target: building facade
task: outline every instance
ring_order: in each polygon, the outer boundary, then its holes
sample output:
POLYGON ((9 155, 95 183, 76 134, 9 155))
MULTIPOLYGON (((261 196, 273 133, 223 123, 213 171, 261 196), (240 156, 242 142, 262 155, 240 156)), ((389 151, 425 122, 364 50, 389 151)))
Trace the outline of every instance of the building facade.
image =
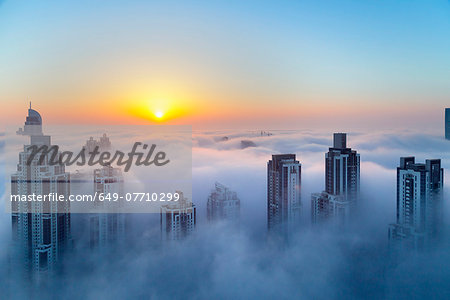
POLYGON ((350 202, 355 202, 359 196, 360 188, 360 156, 357 152, 346 146, 346 133, 334 133, 334 138, 333 147, 329 149, 325 156, 325 191, 332 195, 340 195, 350 202))
MULTIPOLYGON (((52 201, 45 197, 43 201, 11 201, 13 247, 15 251, 13 260, 16 267, 28 277, 33 278, 43 278, 58 267, 56 262, 60 261, 66 250, 70 248, 71 234, 70 205, 69 201, 52 201)), ((31 108, 31 103, 23 130, 18 130, 18 134, 30 136, 30 145, 24 145, 23 151, 19 153, 19 160, 16 173, 11 175, 11 196, 26 197, 34 195, 43 197, 52 194, 60 195, 67 199, 70 192, 70 174, 66 172, 63 164, 49 164, 51 153, 41 154, 32 157, 33 147, 51 146, 50 136, 42 135, 42 119, 39 113, 31 108)))
POLYGON ((414 157, 402 157, 400 160, 400 165, 397 169, 397 204, 396 223, 389 226, 389 238, 392 243, 399 243, 409 248, 420 249, 429 246, 430 241, 437 238, 442 223, 443 205, 443 179, 444 171, 441 166, 441 159, 429 159, 424 163, 416 163, 414 157))
POLYGON ((195 230, 196 222, 196 208, 194 204, 185 197, 182 192, 178 191, 175 192, 179 194, 179 200, 167 205, 163 205, 160 209, 160 222, 162 239, 165 241, 170 241, 181 240, 187 236, 195 230))
POLYGON ((267 168, 267 207, 268 229, 271 230, 278 228, 289 231, 298 224, 301 211, 301 166, 300 162, 296 160, 296 154, 280 154, 278 155, 272 155, 272 159, 268 161, 267 168))
POLYGON ((207 215, 208 221, 226 220, 235 222, 239 220, 240 214, 240 200, 237 196, 236 192, 229 190, 227 187, 217 182, 215 184, 215 189, 211 193, 208 198, 207 205, 207 215))
POLYGON ((331 219, 341 222, 347 222, 355 209, 360 192, 360 155, 354 150, 347 147, 347 137, 345 133, 334 133, 333 138, 333 145, 325 155, 325 191, 321 193, 313 193, 311 199, 311 214, 313 223, 331 219))
POLYGON ((311 197, 312 223, 318 223, 323 222, 331 219, 341 224, 348 222, 350 215, 350 203, 343 196, 337 195, 332 195, 325 192, 320 193, 313 193, 311 197))
POLYGON ((450 140, 450 108, 445 108, 445 138, 448 140, 450 140))
POLYGON ((124 182, 122 173, 120 169, 107 165, 102 168, 94 170, 94 193, 106 195, 112 195, 117 193, 119 201, 115 202, 102 202, 98 205, 109 205, 106 209, 110 213, 102 213, 90 214, 89 218, 90 238, 90 245, 91 249, 104 249, 125 240, 126 232, 128 225, 128 215, 119 212, 120 200, 123 196, 124 182))

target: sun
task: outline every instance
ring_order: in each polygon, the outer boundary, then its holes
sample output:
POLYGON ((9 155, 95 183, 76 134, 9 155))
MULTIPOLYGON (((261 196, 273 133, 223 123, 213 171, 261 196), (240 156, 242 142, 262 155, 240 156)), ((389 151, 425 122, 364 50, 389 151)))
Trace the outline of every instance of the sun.
POLYGON ((162 111, 156 111, 154 114, 156 117, 160 119, 161 118, 165 115, 164 114, 162 111))

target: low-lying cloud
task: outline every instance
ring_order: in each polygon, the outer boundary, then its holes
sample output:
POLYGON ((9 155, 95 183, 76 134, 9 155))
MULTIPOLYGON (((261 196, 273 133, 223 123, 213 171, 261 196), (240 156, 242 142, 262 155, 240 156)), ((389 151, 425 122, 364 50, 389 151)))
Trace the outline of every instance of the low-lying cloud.
MULTIPOLYGON (((310 194, 324 189, 324 154, 332 143, 332 132, 294 131, 275 131, 268 137, 257 132, 222 131, 218 132, 193 132, 193 201, 197 206, 198 223, 196 231, 184 240, 167 245, 160 241, 159 214, 133 214, 132 230, 129 235, 131 241, 100 255, 90 253, 79 241, 87 234, 73 224, 75 244, 74 252, 65 259, 64 273, 39 291, 36 298, 96 299, 103 298, 119 299, 130 298, 170 299, 177 298, 208 299, 260 298, 265 299, 312 299, 385 298, 389 299, 410 298, 445 298, 450 292, 447 282, 450 278, 450 241, 447 221, 443 229, 445 239, 432 250, 422 253, 409 253, 397 258, 388 251, 387 225, 395 220, 396 169, 400 156, 414 155, 419 162, 427 158, 441 158, 443 167, 450 169, 450 143, 440 136, 409 132, 397 132, 349 133, 347 144, 361 153, 361 187, 360 214, 348 228, 336 228, 330 225, 310 226, 310 194), (266 217, 266 163, 275 153, 295 153, 302 164, 302 223, 290 244, 284 245, 275 242, 267 236, 266 217), (213 224, 206 222, 206 201, 215 181, 219 181, 238 193, 241 203, 241 220, 238 226, 220 222, 213 224), (242 149, 241 140, 252 141, 256 146, 242 149)), ((12 254, 5 250, 0 251, 3 278, 2 289, 11 298, 26 299, 33 291, 11 275, 7 258, 12 254)), ((3 245, 10 244, 10 215, 2 214, 0 221, 3 245)), ((448 187, 446 189, 446 217, 449 211, 448 187)), ((446 187, 450 186, 449 178, 444 175, 446 187)), ((10 174, 4 174, 4 180, 8 182, 10 174)), ((74 217, 71 221, 76 222, 81 218, 74 217)))

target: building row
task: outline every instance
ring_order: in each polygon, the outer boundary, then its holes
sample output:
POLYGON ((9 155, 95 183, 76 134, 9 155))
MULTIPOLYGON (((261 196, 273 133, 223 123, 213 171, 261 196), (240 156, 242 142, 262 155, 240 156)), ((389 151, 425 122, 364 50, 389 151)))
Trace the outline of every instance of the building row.
MULTIPOLYGON (((396 222, 389 226, 389 239, 392 243, 417 248, 425 247, 429 242, 438 236, 443 213, 443 179, 444 173, 440 159, 432 159, 417 164, 414 157, 402 157, 397 172, 396 222)), ((39 278, 55 269, 72 242, 70 206, 69 202, 33 202, 12 202, 12 233, 17 263, 27 275, 36 274, 39 278)), ((347 146, 347 134, 336 132, 333 136, 333 144, 325 154, 324 166, 325 172, 324 191, 311 194, 311 218, 313 223, 332 222, 345 225, 355 214, 360 198, 360 156, 357 151, 347 146)), ((23 151, 19 153, 19 161, 16 172, 11 177, 11 194, 23 195, 56 193, 70 195, 70 174, 65 171, 64 165, 49 165, 49 158, 37 156, 28 164, 33 146, 51 146, 51 137, 42 133, 42 119, 39 113, 31 108, 31 103, 24 127, 16 133, 30 137, 30 145, 24 145, 23 151)), ((301 164, 294 154, 274 154, 267 164, 267 223, 269 232, 281 232, 288 235, 295 231, 301 218, 302 203, 301 198, 301 164)), ((160 223, 161 233, 164 240, 180 240, 195 230, 197 219, 197 207, 179 191, 180 200, 160 207, 160 223)), ((125 238, 129 221, 127 215, 119 213, 89 214, 89 244, 92 249, 103 249, 125 238)), ((220 183, 216 183, 207 200, 207 221, 224 220, 238 222, 240 218, 240 200, 236 193, 220 183)), ((108 165, 93 172, 94 192, 123 194, 123 177, 120 169, 108 165)), ((88 141, 85 147, 89 150, 94 146, 111 147, 109 139, 104 135, 99 142, 88 141)))
MULTIPOLYGON (((360 190, 360 155, 346 145, 346 133, 334 133, 333 145, 325 155, 325 188, 323 192, 311 194, 311 214, 312 222, 316 223, 329 220, 338 220, 342 222, 348 219, 355 209, 360 190)), ((292 231, 291 227, 297 226, 300 217, 301 209, 301 164, 296 158, 296 154, 274 154, 267 164, 267 211, 268 229, 280 228, 285 232, 292 231)))
MULTIPOLYGON (((401 157, 397 173, 396 212, 396 222, 389 225, 388 233, 390 244, 394 247, 413 249, 423 249, 428 247, 438 240, 443 221, 443 203, 444 173, 440 159, 427 159, 424 164, 415 162, 415 157, 401 157)), ((333 145, 325 155, 325 191, 311 194, 311 219, 314 224, 326 222, 331 222, 338 225, 348 224, 354 217, 360 200, 360 155, 346 145, 346 133, 335 133, 333 137, 333 145)), ((296 158, 295 154, 278 154, 272 156, 267 165, 267 221, 269 231, 279 230, 288 235, 297 226, 301 208, 301 164, 296 158)))
MULTIPOLYGON (((14 268, 27 277, 38 280, 45 280, 58 266, 64 255, 72 244, 70 202, 44 201, 14 201, 11 205, 12 220, 13 260, 14 268)), ((39 154, 32 158, 33 147, 52 146, 51 137, 42 133, 42 117, 36 110, 32 109, 30 104, 24 127, 18 130, 16 134, 29 136, 30 141, 19 154, 19 161, 16 172, 11 176, 11 195, 46 195, 52 193, 63 195, 67 200, 71 190, 70 172, 66 172, 64 164, 50 164, 50 153, 39 154)), ((129 224, 129 214, 120 213, 120 202, 108 202, 96 201, 93 205, 94 210, 108 204, 108 213, 88 213, 81 221, 87 223, 88 243, 91 250, 103 252, 112 246, 125 241, 129 224)), ((180 240, 195 230, 197 220, 197 207, 181 191, 177 191, 180 197, 178 201, 160 207, 160 227, 163 240, 180 240)), ((208 221, 221 220, 238 221, 240 214, 240 201, 236 193, 218 182, 208 198, 207 213, 208 221)), ((123 198, 124 192, 124 178, 120 169, 107 165, 92 171, 93 194, 116 194, 123 198)), ((96 148, 102 150, 108 149, 112 146, 109 138, 105 134, 97 141, 91 137, 83 148, 91 153, 96 148)))

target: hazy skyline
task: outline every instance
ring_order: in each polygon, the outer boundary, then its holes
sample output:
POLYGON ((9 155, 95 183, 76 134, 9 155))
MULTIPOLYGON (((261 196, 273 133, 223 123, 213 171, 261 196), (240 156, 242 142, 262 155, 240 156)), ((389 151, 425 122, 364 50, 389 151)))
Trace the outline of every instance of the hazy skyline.
MULTIPOLYGON (((366 298, 387 299, 445 297, 449 292, 448 282, 449 274, 449 223, 446 217, 443 228, 444 240, 429 252, 403 255, 397 262, 389 257, 387 233, 388 224, 395 220, 396 208, 396 170, 400 156, 414 154, 419 162, 429 158, 442 158, 443 168, 449 169, 448 142, 439 136, 416 132, 350 133, 348 143, 361 154, 361 214, 355 221, 353 226, 343 231, 326 225, 318 228, 310 225, 310 194, 324 188, 324 154, 332 143, 332 133, 319 131, 292 131, 276 132, 271 136, 258 136, 255 132, 229 131, 218 131, 193 135, 193 197, 198 213, 198 225, 195 233, 172 247, 163 246, 160 240, 160 220, 158 214, 133 214, 132 246, 125 248, 111 248, 112 252, 101 257, 87 251, 79 243, 86 233, 80 230, 80 221, 73 219, 75 251, 65 263, 68 272, 56 278, 52 289, 40 289, 38 297, 46 298, 54 297, 72 299, 83 297, 87 299, 153 297, 159 299, 186 297, 200 299, 223 298, 296 298, 300 299, 321 298, 333 299, 366 298), (266 195, 267 161, 273 153, 296 153, 302 165, 302 183, 303 223, 292 244, 283 250, 266 242, 266 195), (224 182, 237 192, 241 200, 241 222, 239 230, 220 222, 209 224, 206 217, 207 198, 216 180, 224 182), (241 149, 242 139, 253 141, 256 146, 241 149), (226 135, 228 140, 220 140, 226 135)), ((0 260, 2 279, 0 285, 6 296, 12 295, 16 299, 29 299, 28 286, 8 272, 8 247, 4 247, 0 260)), ((0 216, 0 241, 7 246, 11 239, 11 220, 9 214, 3 212, 0 216)), ((3 158, 3 164, 13 165, 17 164, 17 152, 3 158)), ((67 139, 78 139, 75 134, 65 137, 53 136, 55 145, 67 139)), ((111 140, 115 145, 128 137, 118 137, 111 140)), ((444 176, 447 195, 450 177, 444 176)), ((446 215, 450 208, 447 196, 445 205, 446 215)))
POLYGON ((296 2, 220 1, 149 2, 145 1, 85 1, 66 3, 0 1, 0 81, 2 108, 8 111, 5 122, 21 121, 29 95, 37 109, 45 114, 47 123, 150 123, 156 120, 154 114, 161 110, 165 123, 192 124, 194 129, 213 128, 308 128, 339 125, 347 129, 366 127, 429 127, 437 130, 443 126, 443 108, 448 105, 450 66, 450 3, 444 1, 383 1, 375 3, 356 1, 300 1, 296 2))
POLYGON ((143 299, 276 299, 446 299, 450 293, 450 175, 450 141, 444 138, 444 107, 450 107, 450 0, 370 1, 344 0, 255 1, 142 0, 116 1, 23 1, 0 0, 0 103, 3 114, 0 123, 0 196, 7 209, 0 213, 0 279, 1 298, 22 299, 143 299), (219 181, 233 192, 235 222, 210 219, 211 191, 219 181), (414 156, 417 162, 436 158, 434 166, 414 165, 418 172, 400 173, 401 157, 414 156), (284 160, 282 169, 272 173, 268 162, 278 153, 296 157, 296 162, 284 160), (61 154, 36 157, 34 151, 57 144, 61 154), (400 205, 415 218, 413 227, 399 219, 400 205), (75 153, 97 152, 99 144, 104 152, 85 161, 75 153), (272 211, 286 232, 272 231, 272 211), (336 199, 323 198, 318 205, 314 194, 324 190, 336 199), (353 205, 347 222, 339 225, 343 210, 353 205), (347 133, 347 144, 361 156, 349 155, 341 133, 347 133), (329 219, 315 222, 319 204, 329 219), (117 161, 104 173, 97 168, 117 157, 117 161), (164 165, 142 163, 159 155, 164 165), (58 194, 70 201, 45 203, 58 194), (66 166, 52 164, 53 158, 68 162, 66 166), (418 247, 401 249, 413 240, 418 247), (177 193, 181 202, 168 202, 177 193), (106 203, 125 194, 124 200, 106 203), (99 211, 108 215, 90 217, 99 211), (107 247, 90 249, 98 243, 107 247), (431 223, 433 231, 423 230, 431 223))

